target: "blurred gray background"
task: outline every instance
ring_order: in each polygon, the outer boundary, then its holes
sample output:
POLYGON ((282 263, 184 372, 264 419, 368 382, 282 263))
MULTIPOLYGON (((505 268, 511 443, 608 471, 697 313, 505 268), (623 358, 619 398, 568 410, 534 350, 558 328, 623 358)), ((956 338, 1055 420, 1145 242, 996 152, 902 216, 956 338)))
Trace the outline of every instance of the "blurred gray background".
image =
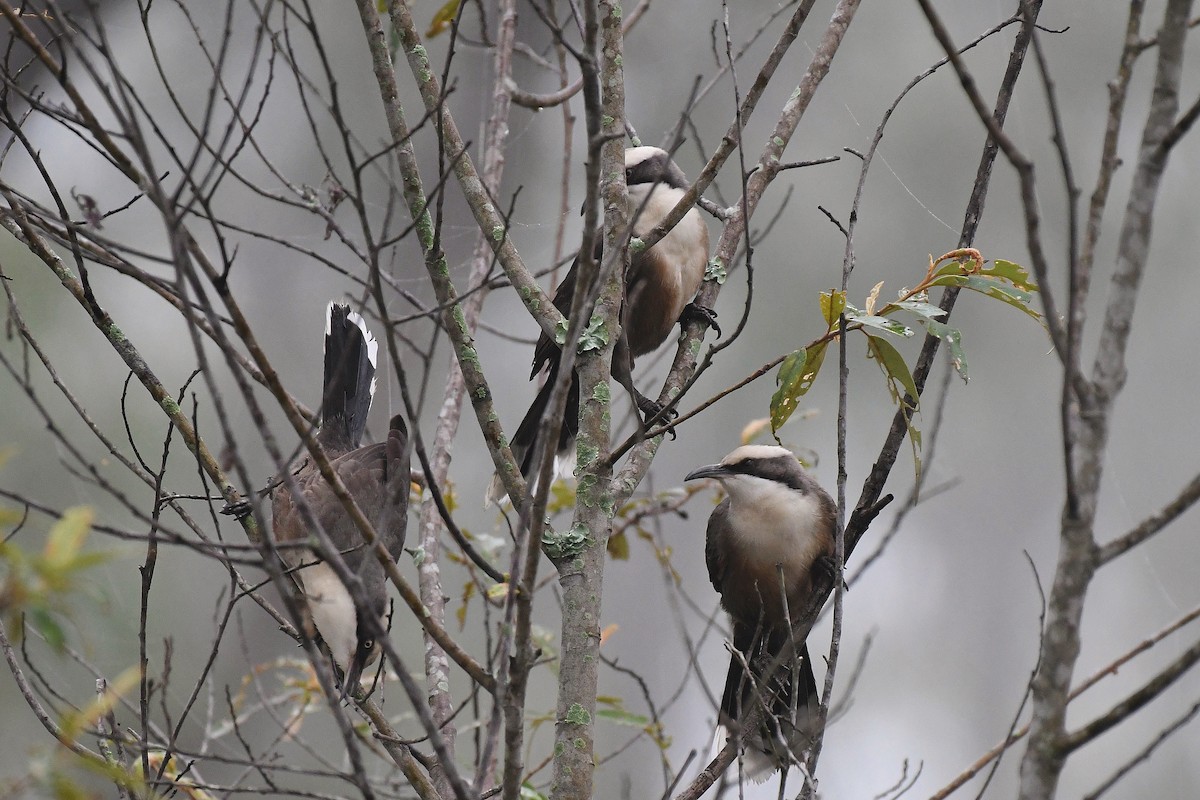
MULTIPOLYGON (((972 373, 968 386, 954 378, 929 485, 954 484, 915 508, 889 549, 847 596, 841 691, 870 638, 869 652, 844 712, 831 727, 818 773, 825 798, 870 798, 921 770, 910 797, 928 796, 1004 737, 1036 661, 1040 600, 1030 560, 1047 587, 1054 568, 1062 487, 1058 408, 1060 372, 1044 331, 1011 307, 965 295, 955 311, 972 373)), ((793 189, 780 223, 755 251, 755 297, 749 328, 694 388, 684 409, 823 332, 816 294, 840 282, 844 238, 816 207, 847 221, 860 163, 841 148, 866 149, 883 112, 907 82, 942 56, 915 3, 874 3, 863 7, 787 154, 797 160, 842 154, 841 162, 791 172, 776 182, 754 221, 761 228, 793 189)), ((1195 422, 1200 372, 1192 345, 1200 245, 1200 143, 1194 135, 1176 150, 1158 205, 1151 256, 1129 354, 1129 380, 1114 421, 1098 533, 1103 540, 1123 533, 1172 497, 1196 473, 1195 422)), ((914 89, 893 117, 870 175, 860 213, 850 300, 858 305, 878 280, 886 297, 920 279, 929 256, 953 249, 985 135, 951 73, 943 70, 914 89)), ((1099 573, 1090 595, 1077 678, 1089 675, 1200 602, 1196 516, 1191 512, 1166 533, 1099 573)), ((350 290, 340 276, 275 247, 242 237, 232 281, 285 385, 312 406, 318 402, 321 319, 325 304, 350 290)), ((1078 179, 1090 194, 1125 18, 1125 3, 1048 1, 1040 22, 1064 33, 1044 34, 1078 179)), ((645 677, 657 704, 665 704, 689 668, 682 624, 696 638, 705 624, 696 612, 671 610, 671 589, 649 544, 633 536, 630 559, 609 564, 602 625, 618 625, 602 652, 645 677)), ((712 0, 655 4, 626 42, 628 116, 648 144, 673 128, 695 75, 714 72, 709 29, 723 10, 712 0)), ((25 315, 62 375, 107 433, 121 440, 120 389, 126 371, 50 274, 4 233, 0 255, 25 315)), ((511 237, 531 267, 549 262, 558 210, 561 115, 513 109, 505 188, 520 191, 511 237)), ((93 486, 73 478, 43 421, 7 376, 0 383, 0 445, 9 449, 0 484, 50 505, 96 504, 99 518, 121 526, 130 520, 93 486)), ((174 700, 181 702, 209 646, 216 598, 228 589, 219 567, 188 551, 170 548, 159 557, 152 639, 175 636, 174 700)), ((112 677, 135 662, 141 545, 95 539, 117 555, 84 588, 69 640, 112 677)), ((99 298, 169 387, 181 386, 197 360, 176 312, 143 289, 100 269, 92 270, 99 298)), ((774 378, 768 375, 687 424, 661 450, 642 493, 677 487, 685 473, 732 450, 745 423, 766 415, 774 378)), ((1092 789, 1199 698, 1200 678, 1192 673, 1137 716, 1072 757, 1059 796, 1077 797, 1092 789)), ((1044 235, 1061 283, 1065 204, 1036 73, 1030 63, 1022 76, 1006 129, 1037 162, 1044 235)), ((382 142, 386 132, 358 21, 347 4, 319 12, 346 111, 362 142, 382 142)), ((851 341, 848 494, 853 503, 894 414, 880 372, 851 341)), ((60 180, 111 208, 129 200, 132 191, 60 128, 35 117, 27 130, 60 180)), ((1109 794, 1114 797, 1195 797, 1200 791, 1197 726, 1193 721, 1109 794)), ((325 175, 285 80, 258 133, 288 181, 319 186, 325 175)), ((710 498, 704 494, 656 529, 687 594, 706 613, 716 606, 701 552, 710 498)), ((350 258, 314 217, 288 212, 232 184, 221 195, 222 212, 349 263, 350 258)), ((832 351, 824 374, 803 404, 813 414, 784 428, 785 443, 815 453, 817 478, 834 490, 837 384, 832 351)), ((260 611, 245 604, 213 677, 218 714, 224 685, 237 687, 251 665, 294 651, 260 611)), ((507 536, 480 501, 492 467, 468 411, 451 468, 461 525, 473 532, 507 536)), ((976 243, 986 257, 1029 263, 1014 175, 1000 159, 976 243)), ((505 425, 515 426, 536 388, 524 380, 531 347, 481 332, 477 342, 505 425)), ((48 755, 50 743, 8 678, 0 678, 0 781, 48 755)), ((1106 710, 1195 641, 1194 625, 1131 662, 1071 706, 1069 728, 1106 710)), ((694 676, 664 714, 673 768, 693 749, 706 758, 716 713, 694 676)), ((821 2, 746 130, 751 159, 805 67, 833 4, 821 2)), ((658 797, 663 783, 653 748, 642 743, 600 768, 597 797, 658 797)), ((463 47, 451 107, 465 135, 476 141, 487 102, 488 55, 463 47)), ((186 25, 156 28, 171 77, 182 96, 198 102, 209 81, 186 25)), ((150 74, 143 34, 130 3, 109 3, 104 10, 110 38, 131 76, 150 74)), ((1014 2, 939 3, 956 41, 965 42, 1013 13, 1014 2)), ((463 283, 476 230, 454 189, 448 197, 445 242, 456 281, 463 283)), ((1002 73, 1015 27, 972 49, 966 60, 990 101, 1002 73)), ((1102 308, 1129 169, 1118 172, 1094 282, 1092 312, 1102 308)), ((1120 153, 1131 165, 1148 101, 1152 56, 1145 56, 1135 78, 1120 153)), ((730 118, 731 90, 727 79, 693 115, 706 149, 714 147, 730 118)), ((128 399, 136 439, 155 454, 165 432, 165 419, 136 385, 128 399)), ((134 212, 105 222, 106 234, 161 253, 163 232, 134 212)), ((521 337, 537 333, 511 292, 491 296, 484 321, 521 337)), ((39 660, 77 704, 90 698, 91 677, 41 649, 39 660)), ((718 692, 728 659, 718 631, 705 637, 696 665, 718 692)), ((412 292, 430 298, 416 243, 401 243, 395 270, 412 292)), ((775 4, 745 0, 730 9, 735 44, 749 36, 775 4)), ((721 293, 717 308, 728 332, 742 311, 746 272, 739 268, 721 293)), ((449 352, 442 346, 434 362, 421 430, 430 438, 449 352)), ((630 678, 604 670, 601 690, 644 714, 640 692, 630 678)), ((249 423, 237 447, 263 481, 274 471, 249 423)), ((371 423, 377 433, 400 404, 386 368, 371 423)), ((87 440, 47 380, 42 397, 73 439, 87 440)), ((26 158, 5 165, 6 181, 44 196, 26 158)), ((517 82, 531 91, 557 88, 553 78, 518 59, 517 82)), ((887 489, 902 498, 912 485, 912 460, 902 453, 887 489)), ((538 673, 530 711, 553 709, 553 677, 538 673)), ((1017 757, 1010 754, 996 776, 991 796, 1012 795, 1017 757)), ((521 36, 540 49, 548 40, 532 12, 522 9, 521 36)), ((1184 83, 1185 103, 1200 89, 1200 55, 1193 46, 1184 83)), ((614 751, 633 729, 601 725, 600 755, 614 751)), ((420 641, 402 615, 395 636, 419 666, 420 641)), ((539 624, 557 635, 557 607, 548 591, 540 596, 539 624)), ((849 572, 890 526, 890 509, 866 537, 849 572)), ((676 158, 692 177, 703 163, 690 140, 676 158)), ((177 492, 195 475, 175 442, 177 492)), ((772 35, 738 69, 748 83, 772 35)), ((111 477, 144 504, 150 496, 113 468, 111 477)), ((815 654, 828 648, 828 620, 809 639, 815 654)), ((146 77, 148 104, 168 103, 158 83, 146 77)), ((732 161, 721 182, 726 203, 736 197, 732 161)), ((662 364, 641 369, 640 384, 657 387, 662 364)), ((409 113, 420 107, 407 73, 401 73, 409 113)), ((549 724, 534 735, 535 753, 548 752, 549 724)), ((202 429, 216 432, 200 383, 202 429)), ((390 686, 389 713, 401 714, 407 702, 390 686)), ((220 20, 201 20, 206 36, 220 37, 220 20)), ((581 166, 573 176, 572 208, 580 201, 581 166)), ((443 36, 429 43, 436 62, 447 44, 443 36)), ((259 168, 259 186, 284 191, 259 168)), ((450 571, 448 594, 460 592, 461 578, 450 571)), ((425 21, 438 4, 423 3, 416 12, 425 21)), ((467 630, 478 631, 478 599, 467 630)), ((324 719, 306 722, 314 740, 324 719)))

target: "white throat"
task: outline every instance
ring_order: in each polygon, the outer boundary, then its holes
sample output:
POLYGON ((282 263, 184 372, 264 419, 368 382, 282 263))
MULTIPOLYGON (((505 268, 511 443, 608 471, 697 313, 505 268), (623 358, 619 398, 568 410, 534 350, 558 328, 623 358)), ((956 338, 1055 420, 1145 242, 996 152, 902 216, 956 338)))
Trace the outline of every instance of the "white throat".
POLYGON ((823 530, 820 522, 821 504, 812 494, 800 492, 777 482, 750 475, 737 475, 721 479, 738 518, 738 544, 755 558, 772 563, 787 562, 799 557, 807 566, 824 548, 823 530))
POLYGON ((329 566, 322 562, 301 570, 300 575, 308 601, 314 624, 331 651, 340 668, 347 669, 357 646, 357 619, 355 606, 349 591, 329 566))

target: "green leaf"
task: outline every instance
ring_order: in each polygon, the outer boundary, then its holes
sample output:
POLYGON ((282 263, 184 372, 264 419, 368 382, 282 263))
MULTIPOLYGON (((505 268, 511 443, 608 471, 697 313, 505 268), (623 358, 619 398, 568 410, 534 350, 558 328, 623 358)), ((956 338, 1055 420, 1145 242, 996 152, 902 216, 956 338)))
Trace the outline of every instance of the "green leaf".
POLYGON ((823 342, 812 348, 811 353, 803 348, 792 353, 781 363, 777 377, 777 389, 771 398, 770 407, 771 430, 773 434, 783 426, 797 408, 797 400, 806 393, 812 385, 822 365, 827 343, 823 342))
POLYGON ((530 783, 526 782, 521 784, 519 795, 519 800, 548 800, 547 795, 538 792, 530 783))
POLYGON ((971 257, 971 253, 978 255, 977 251, 957 251, 961 254, 956 258, 943 258, 947 263, 935 272, 936 276, 976 274, 980 271, 981 261, 971 257))
POLYGON ((838 290, 832 290, 820 293, 820 309, 829 329, 833 329, 838 323, 841 315, 846 306, 846 292, 838 290))
POLYGON ((943 309, 927 302, 908 300, 906 301, 897 301, 891 305, 915 314, 924 320, 937 319, 945 316, 947 312, 943 309))
POLYGON ((1029 306, 1033 298, 1032 294, 1009 284, 999 279, 980 275, 949 275, 937 279, 930 285, 947 286, 955 286, 969 289, 1004 302, 1020 310, 1037 321, 1042 322, 1041 314, 1029 306))
POLYGON ((925 323, 930 335, 937 337, 945 343, 949 350, 952 365, 964 382, 968 383, 968 368, 961 342, 961 332, 957 329, 935 320, 926 320, 925 323))
POLYGON ((1037 293, 1038 287, 1032 279, 1027 269, 1020 265, 1009 261, 997 259, 993 261, 990 267, 986 267, 981 271, 982 275, 1000 278, 1008 281, 1018 288, 1037 293))
POLYGON ((28 608, 26 617, 32 627, 37 630, 51 648, 60 654, 64 651, 66 642, 65 634, 61 626, 54 618, 47 609, 40 607, 28 608))
POLYGON ((896 384, 913 398, 914 403, 919 403, 918 393, 915 384, 908 367, 903 357, 889 341, 881 337, 868 334, 868 345, 872 355, 885 373, 892 391, 893 398, 898 404, 904 398, 896 384))
POLYGON ((604 695, 598 695, 596 699, 598 705, 606 707, 597 709, 596 716, 622 724, 642 728, 649 724, 649 718, 642 715, 635 714, 626 710, 620 697, 604 695))
POLYGON ((881 337, 868 334, 868 345, 871 357, 875 359, 885 374, 890 395, 899 407, 905 421, 913 454, 916 484, 920 485, 921 463, 920 458, 921 434, 912 417, 919 407, 919 399, 914 382, 908 367, 902 356, 889 341, 881 337), (911 405, 905 402, 904 392, 912 399, 911 405))
POLYGON ((596 716, 616 723, 643 729, 649 722, 649 718, 645 716, 634 714, 623 709, 610 708, 597 710, 596 716))
POLYGON ((1037 321, 1042 322, 1041 314, 1029 306, 1033 299, 1032 294, 1002 281, 999 279, 976 275, 966 277, 966 288, 973 290, 1002 301, 1022 311, 1037 321))
POLYGON ((866 327, 882 330, 895 335, 906 337, 911 337, 915 333, 911 328, 895 320, 885 317, 874 315, 847 314, 848 322, 858 323, 866 327))
MULTIPOLYGON (((954 276, 965 276, 969 272, 959 260, 952 260, 937 270, 935 276, 939 277, 954 276)), ((930 285, 940 285, 936 281, 930 285)))
POLYGON ((980 275, 967 275, 965 285, 969 289, 1001 299, 1014 299, 1026 304, 1033 300, 1032 293, 1025 291, 999 279, 980 275))

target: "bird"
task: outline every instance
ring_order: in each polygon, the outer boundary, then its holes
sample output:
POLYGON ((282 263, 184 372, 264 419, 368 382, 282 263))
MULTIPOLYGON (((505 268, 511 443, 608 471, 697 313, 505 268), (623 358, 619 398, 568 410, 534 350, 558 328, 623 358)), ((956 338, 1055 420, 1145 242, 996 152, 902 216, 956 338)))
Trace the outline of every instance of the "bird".
MULTIPOLYGON (((273 499, 272 525, 275 542, 293 546, 281 548, 281 554, 301 587, 317 632, 329 648, 338 671, 342 698, 358 687, 363 670, 379 658, 378 632, 385 631, 388 600, 386 573, 373 548, 367 546, 359 530, 312 460, 307 458, 292 470, 291 488, 277 487, 273 499), (300 497, 360 584, 362 605, 357 605, 350 591, 334 572, 296 502, 300 497)), ((360 315, 341 303, 328 304, 324 349, 324 372, 320 422, 316 437, 334 470, 385 545, 393 561, 401 555, 406 534, 410 476, 410 460, 407 427, 401 414, 391 418, 386 441, 360 446, 375 389, 377 343, 360 315)))
MULTIPOLYGON (((691 303, 704 277, 708 260, 708 230, 698 211, 692 207, 669 233, 648 250, 632 253, 626 275, 625 295, 621 316, 621 334, 614 348, 612 374, 630 393, 647 420, 662 411, 661 406, 634 389, 631 373, 632 360, 658 349, 684 314, 697 314, 719 332, 713 311, 691 303)), ((644 237, 662 221, 684 195, 690 183, 666 150, 649 145, 626 149, 624 159, 632 237, 644 237)), ((546 379, 509 443, 526 479, 531 479, 538 434, 558 372, 561 354, 559 345, 542 331, 535 348, 530 381, 545 369, 546 379)), ((557 446, 557 472, 569 470, 574 438, 578 431, 579 390, 577 377, 572 376, 557 446)), ((578 269, 578 257, 555 292, 553 304, 564 315, 570 311, 578 269)), ((497 478, 493 480, 488 500, 496 501, 504 494, 497 478)), ((597 262, 603 257, 601 238, 597 236, 593 255, 597 262)))
POLYGON ((701 467, 687 474, 684 481, 714 477, 727 493, 708 519, 705 550, 709 577, 731 621, 733 651, 721 700, 719 720, 729 734, 739 734, 745 747, 744 772, 753 780, 764 780, 777 769, 786 769, 811 742, 818 704, 817 687, 806 643, 794 643, 788 620, 796 621, 811 598, 818 569, 832 573, 837 511, 835 502, 786 447, 747 444, 732 451, 719 463, 701 467), (755 708, 755 698, 762 698, 767 708, 758 731, 743 731, 740 721, 755 708), (768 675, 763 672, 782 654, 782 664, 768 675))

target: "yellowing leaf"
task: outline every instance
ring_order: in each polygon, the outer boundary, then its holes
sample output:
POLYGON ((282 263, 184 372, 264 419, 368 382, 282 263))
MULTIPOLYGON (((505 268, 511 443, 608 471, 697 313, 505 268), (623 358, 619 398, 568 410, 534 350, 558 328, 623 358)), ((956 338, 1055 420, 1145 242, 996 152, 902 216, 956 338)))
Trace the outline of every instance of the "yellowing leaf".
POLYGON ((114 681, 109 683, 106 691, 93 699, 90 703, 77 711, 63 716, 62 733, 69 741, 73 741, 84 728, 94 725, 95 721, 113 709, 121 697, 139 684, 141 670, 137 667, 128 667, 114 681))
POLYGON ((880 292, 885 282, 879 281, 873 288, 867 297, 866 300, 865 310, 867 315, 874 315, 874 312, 880 292))
POLYGON ((749 444, 759 437, 766 430, 770 423, 770 416, 753 420, 746 425, 742 430, 740 434, 740 443, 743 445, 749 444))
POLYGON ((1024 267, 1016 263, 996 258, 991 267, 984 268, 979 272, 983 275, 1005 279, 1018 288, 1031 292, 1038 292, 1038 287, 1024 267))
POLYGON ((615 560, 628 560, 630 555, 630 549, 628 539, 624 530, 609 536, 606 547, 608 555, 615 560))
POLYGON ((67 509, 49 532, 42 558, 47 569, 52 571, 70 568, 87 536, 95 513, 88 507, 79 506, 67 509))
POLYGON ((427 38, 432 38, 440 34, 448 28, 455 18, 458 12, 459 4, 459 0, 450 0, 441 7, 435 13, 425 34, 427 38))
MULTIPOLYGON (((174 782, 173 790, 168 796, 174 796, 186 798, 190 800, 215 800, 214 796, 197 786, 186 774, 191 766, 186 766, 181 769, 179 760, 173 756, 168 757, 164 766, 164 755, 162 751, 154 750, 148 754, 147 759, 151 772, 156 775, 161 771, 164 777, 174 782)), ((134 774, 141 778, 142 759, 137 759, 133 766, 134 774)))
POLYGON ((550 491, 550 497, 547 503, 547 510, 548 514, 554 514, 574 507, 576 493, 573 485, 569 485, 566 481, 557 480, 552 483, 550 491))
POLYGON ((832 290, 820 293, 820 306, 822 314, 830 330, 838 323, 840 316, 846 305, 846 292, 838 290, 832 290))
POLYGON ((464 584, 461 600, 461 604, 455 613, 460 627, 460 632, 465 626, 466 617, 471 598, 476 594, 476 584, 470 580, 464 584))
POLYGON ((442 488, 442 492, 443 500, 449 512, 452 513, 458 509, 458 504, 455 487, 452 481, 447 480, 446 484, 442 488))

